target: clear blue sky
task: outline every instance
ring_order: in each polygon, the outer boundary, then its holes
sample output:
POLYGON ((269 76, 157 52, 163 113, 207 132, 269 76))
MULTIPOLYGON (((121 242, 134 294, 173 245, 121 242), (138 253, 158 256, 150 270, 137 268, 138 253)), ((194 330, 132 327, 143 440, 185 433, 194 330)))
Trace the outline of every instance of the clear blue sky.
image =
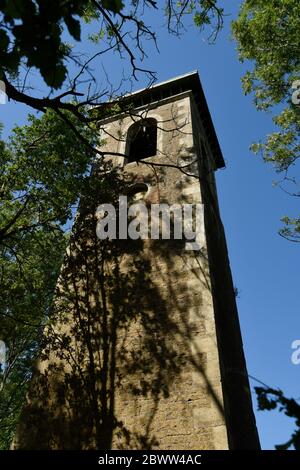
MULTIPOLYGON (((256 111, 250 97, 244 97, 241 88, 240 79, 245 69, 238 61, 234 43, 230 38, 230 22, 236 15, 240 0, 232 0, 226 10, 229 15, 225 20, 225 28, 219 36, 215 45, 211 45, 192 27, 179 39, 167 35, 163 26, 163 19, 157 14, 152 16, 159 31, 158 38, 160 54, 149 48, 151 54, 147 64, 158 73, 159 82, 193 70, 198 69, 227 166, 226 170, 218 171, 217 179, 221 212, 225 227, 234 281, 239 291, 238 306, 249 373, 271 386, 282 388, 287 396, 300 397, 299 381, 300 367, 291 363, 291 342, 300 338, 300 326, 299 315, 300 307, 298 270, 299 266, 299 245, 287 242, 277 234, 280 225, 280 218, 285 215, 297 215, 297 201, 272 186, 276 176, 270 167, 264 164, 248 150, 251 143, 262 138, 273 129, 271 117, 256 111)), ((256 412, 257 423, 263 449, 272 449, 274 445, 288 440, 294 427, 293 420, 274 412, 256 412)), ((11 103, 0 107, 0 121, 4 122, 7 133, 14 123, 23 124, 30 109, 24 106, 11 103)), ((106 60, 106 69, 111 77, 119 77, 121 70, 119 59, 115 56, 106 60)), ((142 80, 134 86, 138 89, 146 85, 142 80)))

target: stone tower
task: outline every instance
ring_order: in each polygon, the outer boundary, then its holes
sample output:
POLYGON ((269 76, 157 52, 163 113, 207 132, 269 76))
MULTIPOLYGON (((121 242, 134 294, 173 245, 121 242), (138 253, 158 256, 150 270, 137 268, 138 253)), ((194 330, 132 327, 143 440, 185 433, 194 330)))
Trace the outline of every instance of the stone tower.
MULTIPOLYGON (((14 448, 92 449, 259 449, 259 442, 253 411, 234 292, 223 227, 219 212, 214 172, 225 165, 197 71, 139 91, 125 98, 122 105, 125 109, 99 123, 102 151, 110 154, 113 170, 106 171, 107 179, 112 179, 114 171, 118 172, 114 203, 122 193, 132 202, 143 202, 148 209, 155 204, 176 205, 190 204, 201 206, 200 223, 194 239, 172 237, 172 219, 169 239, 107 240, 98 240, 96 211, 83 201, 74 228, 70 246, 58 284, 55 321, 45 329, 48 341, 42 354, 28 395, 14 443, 14 448)), ((111 202, 107 192, 96 203, 111 202)))

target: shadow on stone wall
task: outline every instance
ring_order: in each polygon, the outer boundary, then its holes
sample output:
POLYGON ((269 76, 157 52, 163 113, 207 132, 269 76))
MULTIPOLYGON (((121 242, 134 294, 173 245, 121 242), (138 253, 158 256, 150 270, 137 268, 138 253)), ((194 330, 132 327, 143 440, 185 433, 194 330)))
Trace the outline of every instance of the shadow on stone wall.
MULTIPOLYGON (((205 358, 201 350, 191 352, 190 347, 194 337, 199 334, 200 321, 191 322, 188 315, 189 305, 195 305, 194 296, 201 296, 201 288, 193 289, 187 287, 185 277, 180 274, 175 264, 182 257, 184 241, 121 241, 99 241, 96 235, 97 220, 94 214, 99 203, 116 201, 126 182, 120 180, 117 174, 111 173, 105 180, 105 185, 95 178, 95 182, 90 184, 90 194, 83 197, 57 288, 55 301, 48 325, 45 331, 42 353, 28 395, 28 401, 22 413, 14 444, 15 449, 102 449, 121 448, 149 449, 159 447, 159 440, 151 426, 160 402, 168 398, 172 390, 177 387, 178 393, 184 393, 183 373, 189 367, 198 372, 203 378, 206 388, 222 414, 222 405, 215 394, 205 372, 205 358), (134 427, 132 421, 139 412, 140 398, 149 410, 142 425, 134 427), (130 419, 129 407, 137 406, 130 419)), ((209 289, 209 283, 205 281, 204 289, 209 289)), ((206 272, 198 282, 204 282, 206 272)))

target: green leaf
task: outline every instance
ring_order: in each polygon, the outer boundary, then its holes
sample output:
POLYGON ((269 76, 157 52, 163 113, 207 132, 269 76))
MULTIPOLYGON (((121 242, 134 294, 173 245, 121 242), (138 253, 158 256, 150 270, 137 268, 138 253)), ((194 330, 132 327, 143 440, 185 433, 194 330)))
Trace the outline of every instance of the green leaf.
POLYGON ((108 10, 114 12, 112 13, 117 13, 121 11, 124 7, 122 0, 102 0, 101 3, 104 8, 108 10))
POLYGON ((44 68, 41 69, 41 73, 47 85, 55 89, 56 89, 60 88, 64 81, 67 75, 67 70, 65 66, 61 64, 60 64, 56 66, 54 70, 49 70, 48 68, 44 69, 44 68))
POLYGON ((67 26, 69 32, 72 37, 78 41, 80 41, 81 37, 81 30, 80 21, 76 19, 75 20, 72 16, 69 16, 65 17, 65 22, 67 26))
POLYGON ((9 45, 9 39, 5 31, 1 29, 0 30, 0 48, 2 51, 6 51, 9 45))

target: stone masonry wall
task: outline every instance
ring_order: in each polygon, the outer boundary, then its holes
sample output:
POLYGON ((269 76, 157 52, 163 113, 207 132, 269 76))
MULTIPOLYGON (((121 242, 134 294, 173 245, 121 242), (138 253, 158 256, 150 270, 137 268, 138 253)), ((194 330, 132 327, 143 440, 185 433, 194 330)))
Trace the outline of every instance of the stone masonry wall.
MULTIPOLYGON (((164 379, 168 385, 168 396, 133 396, 126 388, 126 380, 117 392, 116 401, 116 416, 124 422, 125 426, 136 434, 147 433, 148 439, 161 449, 228 449, 226 429, 224 419, 219 361, 210 284, 210 276, 204 239, 199 241, 204 245, 202 251, 186 251, 184 242, 166 241, 160 242, 144 241, 144 256, 149 260, 150 276, 161 296, 156 307, 162 310, 175 326, 168 331, 169 341, 177 355, 178 371, 165 369, 167 375, 164 379)), ((191 93, 184 93, 154 107, 139 111, 140 117, 154 117, 158 123, 158 153, 156 157, 148 158, 146 164, 141 162, 126 164, 126 159, 119 157, 118 162, 132 183, 141 182, 148 184, 148 191, 144 197, 147 203, 201 203, 200 183, 198 176, 201 163, 193 134, 192 121, 191 93), (180 166, 190 177, 174 167, 151 166, 151 162, 158 164, 180 166)), ((104 130, 101 134, 106 141, 106 149, 120 153, 126 152, 126 133, 131 124, 138 118, 136 114, 132 117, 127 117, 104 125, 104 130), (116 136, 121 140, 115 140, 110 136, 116 136)), ((134 324, 126 336, 126 347, 134 349, 139 337, 140 325, 134 324)), ((116 435, 113 443, 116 448, 123 446, 116 435)), ((124 261, 124 270, 129 269, 131 259, 124 261)), ((140 382, 141 376, 137 375, 136 382, 140 382)))

